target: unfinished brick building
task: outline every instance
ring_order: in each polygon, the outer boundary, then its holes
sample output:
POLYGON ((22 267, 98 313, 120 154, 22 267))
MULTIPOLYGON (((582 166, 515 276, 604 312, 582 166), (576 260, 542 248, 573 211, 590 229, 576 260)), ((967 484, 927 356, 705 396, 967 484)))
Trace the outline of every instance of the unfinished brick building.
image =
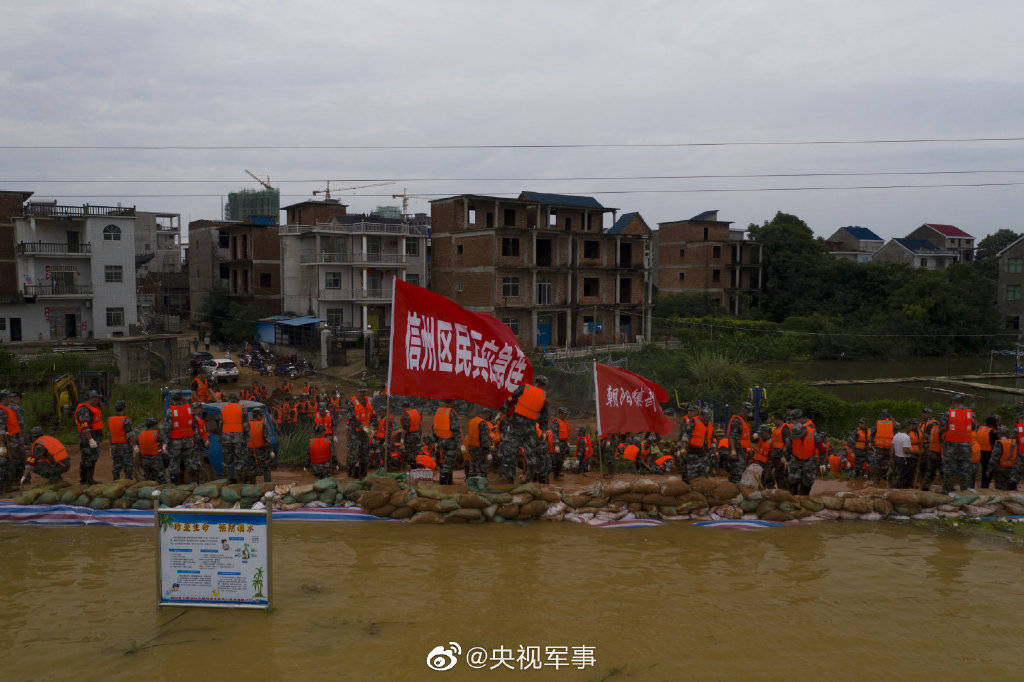
POLYGON ((199 313, 208 292, 214 288, 224 288, 230 297, 255 307, 268 314, 281 313, 281 283, 279 226, 244 222, 208 220, 196 220, 189 223, 189 284, 192 319, 202 323, 199 313))
POLYGON ((756 306, 762 286, 762 245, 745 238, 746 231, 731 228, 731 222, 718 220, 717 211, 706 211, 690 219, 659 223, 657 239, 658 294, 707 294, 734 314, 739 314, 750 306, 756 306))
POLYGON ((469 309, 491 313, 510 327, 524 348, 596 345, 635 341, 638 336, 649 337, 652 286, 650 229, 638 213, 627 213, 616 219, 617 209, 604 207, 593 197, 523 192, 516 199, 466 194, 431 201, 432 240, 432 289, 469 309))

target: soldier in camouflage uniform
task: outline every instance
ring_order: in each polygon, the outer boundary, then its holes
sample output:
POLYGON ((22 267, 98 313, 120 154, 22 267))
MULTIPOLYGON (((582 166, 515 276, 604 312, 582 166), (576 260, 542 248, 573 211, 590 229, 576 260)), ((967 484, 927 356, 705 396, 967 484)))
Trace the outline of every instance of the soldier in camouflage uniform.
POLYGON ((376 430, 378 420, 372 403, 367 396, 367 386, 363 384, 359 387, 357 397, 350 399, 347 403, 349 407, 348 422, 348 445, 346 462, 349 478, 361 478, 366 476, 369 463, 370 435, 376 430), (364 419, 360 419, 357 410, 361 411, 364 419))
POLYGON ((134 443, 133 452, 140 454, 140 459, 142 466, 142 477, 146 480, 162 483, 167 482, 163 458, 158 450, 166 449, 166 438, 162 431, 157 428, 157 418, 147 418, 144 429, 139 430, 134 434, 132 439, 134 443), (151 431, 154 432, 158 451, 154 454, 147 454, 140 449, 139 436, 151 431))
POLYGON ((1000 427, 997 434, 998 438, 994 445, 989 459, 987 471, 997 489, 1007 491, 1015 491, 1021 479, 1024 468, 1024 456, 1016 450, 1017 446, 1015 438, 1011 438, 1011 432, 1004 428, 1000 427), (1002 462, 1004 451, 1004 438, 1006 446, 1011 449, 1007 455, 1008 459, 1013 459, 1013 463, 1005 467, 1002 462))
POLYGON ((223 455, 224 471, 230 482, 237 483, 249 457, 247 444, 250 438, 249 422, 244 415, 244 408, 239 401, 237 395, 232 394, 226 404, 221 408, 220 427, 221 432, 220 439, 223 455), (225 421, 224 411, 230 409, 230 405, 237 405, 241 413, 241 430, 224 433, 225 421))
POLYGON ((469 421, 469 431, 476 429, 476 441, 480 444, 476 446, 469 446, 468 443, 474 441, 472 432, 467 435, 467 446, 469 450, 469 458, 467 463, 466 480, 472 477, 487 477, 487 455, 492 445, 490 435, 490 423, 494 418, 494 413, 490 411, 484 411, 479 417, 469 421))
POLYGON ((871 449, 870 435, 870 431, 867 418, 862 417, 858 421, 857 427, 851 433, 848 439, 849 444, 854 453, 854 463, 853 478, 860 478, 865 471, 865 466, 868 461, 871 449))
POLYGON ((53 445, 59 449, 59 455, 63 457, 62 461, 57 461, 54 456, 40 440, 44 435, 41 427, 37 426, 32 428, 29 434, 30 440, 29 444, 30 450, 27 457, 25 470, 22 479, 22 483, 30 483, 33 472, 45 478, 51 483, 59 483, 62 479, 62 475, 69 470, 70 460, 64 447, 58 440, 53 445))
POLYGON ((686 443, 685 466, 683 473, 684 480, 707 477, 710 473, 713 431, 712 414, 710 410, 704 410, 700 416, 690 422, 686 443))
POLYGON ((10 471, 10 480, 14 482, 21 479, 24 469, 27 450, 31 442, 27 440, 24 412, 20 404, 20 394, 15 391, 7 391, 5 399, 0 399, 7 409, 13 412, 19 428, 19 432, 16 436, 9 438, 8 446, 9 450, 8 454, 10 461, 9 467, 10 471))
POLYGON ((544 389, 547 383, 546 377, 539 375, 534 377, 533 384, 524 384, 516 388, 506 402, 506 406, 511 412, 504 422, 501 444, 502 466, 502 478, 505 482, 513 483, 515 479, 516 458, 521 447, 528 454, 535 448, 536 434, 536 423, 548 423, 548 406, 544 389))
MULTIPOLYGON (((261 473, 265 482, 271 482, 272 449, 264 431, 265 425, 263 408, 257 407, 252 410, 252 417, 248 422, 250 437, 248 444, 249 455, 242 464, 244 480, 254 484, 261 473)), ((326 427, 317 426, 323 433, 326 427)))
POLYGON ((970 489, 973 485, 973 465, 971 461, 971 440, 973 432, 978 428, 978 424, 972 412, 964 406, 964 395, 957 393, 951 397, 951 408, 941 416, 938 425, 942 446, 942 472, 943 492, 950 493, 953 489, 954 479, 958 477, 961 490, 970 489), (951 433, 951 426, 965 428, 969 426, 970 432, 966 441, 960 440, 964 435, 959 433, 961 428, 956 429, 957 433, 951 433), (952 419, 953 412, 957 413, 958 419, 952 419))
POLYGON ((126 478, 133 478, 134 466, 129 436, 133 429, 130 418, 123 414, 127 404, 123 401, 118 401, 115 405, 116 414, 108 419, 108 430, 111 436, 112 476, 114 480, 118 479, 122 472, 126 478), (115 442, 115 427, 124 437, 125 442, 115 442))
MULTIPOLYGON (((543 429, 539 429, 541 435, 535 439, 534 447, 530 450, 526 450, 527 466, 530 472, 531 480, 540 483, 547 483, 551 472, 552 457, 553 455, 549 446, 548 437, 550 431, 543 429)), ((552 437, 552 443, 554 443, 553 436, 552 437)))
POLYGON ((99 444, 102 440, 103 434, 103 422, 100 407, 100 394, 94 390, 90 390, 87 394, 85 402, 80 402, 76 408, 74 417, 79 434, 80 456, 80 483, 95 484, 93 476, 95 467, 99 457, 99 444))
POLYGON ((747 465, 748 456, 752 441, 752 430, 749 422, 750 414, 754 406, 748 402, 744 402, 738 413, 730 419, 726 436, 730 444, 729 459, 729 480, 735 484, 739 482, 747 465))
MULTIPOLYGON (((194 450, 195 442, 194 418, 191 405, 184 402, 182 391, 172 391, 171 399, 163 419, 162 432, 167 441, 167 471, 171 483, 181 483, 186 462, 195 462, 194 450)), ((192 482, 197 482, 199 466, 196 468, 192 482)))
POLYGON ((435 414, 433 422, 434 433, 441 456, 439 484, 444 485, 451 485, 453 481, 453 473, 459 457, 462 438, 457 414, 454 409, 454 400, 447 399, 435 414))

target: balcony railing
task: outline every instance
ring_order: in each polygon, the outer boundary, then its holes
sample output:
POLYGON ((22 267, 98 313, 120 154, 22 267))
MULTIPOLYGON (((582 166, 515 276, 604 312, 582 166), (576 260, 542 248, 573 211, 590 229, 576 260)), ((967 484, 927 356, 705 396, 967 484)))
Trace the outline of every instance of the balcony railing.
POLYGON ((24 285, 24 292, 25 296, 33 297, 40 296, 68 297, 75 296, 91 296, 93 293, 93 287, 89 285, 59 284, 40 284, 28 285, 24 285))
POLYGON ((403 264, 407 262, 407 255, 395 251, 367 252, 358 251, 349 253, 338 253, 322 252, 318 254, 304 254, 301 261, 306 264, 321 263, 346 263, 359 264, 363 263, 376 264, 403 264))
POLYGON ((390 288, 376 287, 363 288, 361 287, 355 287, 353 288, 325 288, 320 290, 319 298, 322 300, 337 301, 349 300, 353 301, 366 300, 390 300, 392 293, 390 288))
POLYGON ((44 203, 29 203, 24 206, 25 216, 66 217, 86 217, 93 216, 126 217, 135 216, 135 207, 101 206, 84 205, 80 206, 60 205, 44 203))
POLYGON ((60 242, 22 242, 16 245, 16 250, 19 255, 91 255, 91 243, 81 243, 75 244, 60 242))
POLYGON ((425 234, 421 231, 410 229, 415 227, 407 224, 395 223, 363 222, 344 224, 326 222, 319 223, 314 226, 296 225, 286 225, 280 227, 279 234, 300 234, 314 231, 321 232, 331 232, 349 234, 363 234, 367 233, 403 235, 414 234, 425 234))

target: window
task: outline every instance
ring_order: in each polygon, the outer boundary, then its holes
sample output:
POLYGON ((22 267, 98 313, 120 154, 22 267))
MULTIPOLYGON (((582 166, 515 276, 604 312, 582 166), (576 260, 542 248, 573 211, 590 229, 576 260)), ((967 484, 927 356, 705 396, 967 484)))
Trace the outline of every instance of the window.
POLYGON ((219 265, 219 278, 225 280, 229 278, 229 269, 227 265, 219 265))
POLYGON ((115 225, 106 225, 103 230, 103 237, 104 241, 121 241, 121 228, 115 225))
POLYGON ((344 310, 340 308, 326 309, 326 319, 328 327, 338 328, 343 326, 344 316, 344 310))
POLYGON ((259 275, 259 286, 262 288, 268 288, 272 286, 272 278, 271 273, 261 272, 259 275))
POLYGON ((679 256, 682 258, 685 257, 685 248, 680 248, 679 252, 679 256))
POLYGON ((1024 272, 1024 259, 1018 258, 1012 258, 1007 261, 1007 273, 1018 274, 1024 272))
POLYGON ((1014 316, 1006 318, 1006 329, 1009 330, 1015 330, 1015 331, 1020 329, 1020 316, 1014 316))
POLYGON ((712 281, 715 282, 720 282, 721 276, 720 278, 721 272, 720 270, 713 270, 712 273, 712 281))
POLYGON ((680 281, 684 281, 685 279, 685 272, 680 272, 679 271, 678 278, 680 281))
POLYGON ((557 227, 557 211, 549 210, 548 217, 548 227, 557 227))
POLYGON ((582 333, 585 335, 589 335, 593 332, 594 320, 594 316, 583 316, 583 328, 582 333))
POLYGON ((502 256, 509 257, 519 257, 520 253, 519 246, 521 241, 517 238, 502 238, 502 256))
POLYGON ((119 283, 123 282, 123 267, 119 265, 105 265, 104 267, 105 283, 119 283))
POLYGON ((125 325, 124 317, 124 307, 116 307, 114 308, 106 308, 106 325, 109 327, 120 327, 125 325))
POLYGON ((572 221, 571 217, 567 217, 565 220, 565 230, 569 231, 570 229, 571 231, 572 221))
POLYGON ((0 318, 0 331, 5 331, 7 326, 7 322, 6 318, 0 318))
POLYGON ((418 286, 420 282, 420 278, 419 274, 415 273, 407 273, 405 280, 408 283, 413 284, 418 286))
POLYGON ((456 255, 462 255, 463 253, 463 245, 461 244, 457 244, 456 247, 456 255))
POLYGON ((1008 285, 1006 289, 1006 300, 1011 301, 1020 300, 1021 296, 1021 285, 1008 285))
POLYGON ((146 244, 145 245, 145 251, 150 252, 148 251, 152 251, 152 245, 148 243, 146 244))
POLYGON ((518 335, 519 331, 519 322, 518 318, 502 318, 502 323, 506 325, 514 333, 512 334, 518 335))
POLYGON ((542 305, 552 304, 552 280, 549 278, 539 278, 537 281, 537 304, 542 305))
POLYGON ((583 296, 588 297, 595 297, 600 295, 600 285, 599 278, 584 278, 583 283, 583 296))
POLYGON ((330 289, 340 289, 341 287, 342 272, 325 272, 325 288, 330 289))
POLYGON ((218 234, 218 247, 222 249, 229 249, 230 245, 230 240, 229 236, 225 233, 218 234))
POLYGON ((417 239, 407 238, 405 244, 405 253, 407 256, 418 257, 419 253, 419 240, 417 239))
POLYGON ((504 226, 509 227, 516 227, 516 213, 515 209, 504 209, 503 214, 503 222, 504 226))
POLYGON ((721 247, 719 246, 713 246, 713 250, 712 257, 716 259, 721 258, 721 247))
POLYGON ((706 241, 708 240, 709 232, 707 227, 703 227, 703 240, 706 241))
POLYGON ((461 283, 456 283, 455 288, 456 293, 462 293, 463 291, 463 284, 461 283))
POLYGON ((467 224, 471 225, 476 223, 476 209, 471 206, 468 210, 468 222, 467 224))
POLYGON ((600 250, 600 242, 593 240, 586 240, 583 244, 583 257, 586 259, 598 259, 601 257, 600 250))
POLYGON ((519 284, 520 284, 518 277, 502 277, 502 296, 508 298, 520 296, 519 284))

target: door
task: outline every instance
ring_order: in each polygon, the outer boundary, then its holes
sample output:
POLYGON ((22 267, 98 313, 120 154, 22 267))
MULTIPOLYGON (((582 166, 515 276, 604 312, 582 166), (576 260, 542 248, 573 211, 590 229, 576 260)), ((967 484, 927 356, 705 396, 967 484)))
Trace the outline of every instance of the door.
POLYGON ((538 322, 537 329, 537 337, 536 346, 547 346, 551 345, 552 325, 550 321, 538 322))
POLYGON ((11 341, 22 341, 22 333, 21 318, 9 318, 10 338, 11 341))
POLYGON ((627 342, 632 341, 632 331, 631 327, 632 317, 629 315, 620 315, 620 334, 623 340, 627 342))
POLYGON ((77 315, 72 313, 70 314, 65 314, 65 323, 64 338, 77 338, 77 315))
POLYGON ((76 253, 79 251, 80 235, 78 231, 69 231, 66 232, 68 249, 68 253, 76 253))

